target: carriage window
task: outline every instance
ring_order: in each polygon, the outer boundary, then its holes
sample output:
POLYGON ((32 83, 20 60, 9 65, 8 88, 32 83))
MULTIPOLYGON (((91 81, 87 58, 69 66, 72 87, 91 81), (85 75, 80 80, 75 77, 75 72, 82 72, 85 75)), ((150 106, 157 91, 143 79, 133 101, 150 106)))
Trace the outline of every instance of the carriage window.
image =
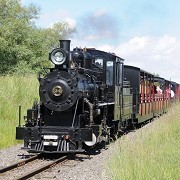
POLYGON ((101 58, 96 58, 95 61, 95 65, 101 68, 103 68, 103 59, 101 58))
POLYGON ((106 84, 111 85, 113 85, 113 61, 107 61, 106 68, 106 84))

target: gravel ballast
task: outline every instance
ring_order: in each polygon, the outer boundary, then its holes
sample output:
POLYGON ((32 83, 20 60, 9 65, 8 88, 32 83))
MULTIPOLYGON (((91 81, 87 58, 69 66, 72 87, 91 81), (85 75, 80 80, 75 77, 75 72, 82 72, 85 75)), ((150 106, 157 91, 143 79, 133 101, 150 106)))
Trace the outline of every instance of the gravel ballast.
MULTIPOLYGON (((102 149, 101 152, 96 155, 92 155, 90 156, 81 154, 77 154, 75 160, 67 161, 67 163, 63 164, 64 165, 59 164, 48 170, 31 178, 32 179, 55 179, 68 180, 66 179, 73 180, 97 180, 101 179, 106 180, 112 179, 106 175, 109 174, 106 172, 107 166, 107 162, 111 155, 113 151, 112 144, 106 149, 102 149)), ((22 160, 24 156, 29 154, 26 151, 21 149, 21 145, 17 145, 6 149, 0 150, 0 168, 2 168, 11 164, 22 160)))

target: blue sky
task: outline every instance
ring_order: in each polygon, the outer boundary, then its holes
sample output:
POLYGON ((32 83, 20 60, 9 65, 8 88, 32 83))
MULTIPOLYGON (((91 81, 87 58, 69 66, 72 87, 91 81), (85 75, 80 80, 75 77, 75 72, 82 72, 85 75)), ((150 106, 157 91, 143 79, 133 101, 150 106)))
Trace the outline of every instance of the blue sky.
POLYGON ((180 77, 179 73, 180 65, 180 19, 179 21, 180 13, 180 0, 109 0, 93 0, 89 1, 75 0, 77 1, 69 0, 53 0, 49 1, 41 0, 22 0, 23 4, 27 5, 31 3, 35 4, 41 8, 41 13, 38 21, 36 22, 37 26, 43 27, 47 27, 58 21, 65 21, 70 22, 72 28, 76 28, 77 32, 72 38, 72 46, 90 47, 94 46, 95 48, 113 52, 126 59, 125 63, 128 64, 140 67, 153 73, 157 73, 166 78, 167 79, 171 79, 180 83, 180 77))

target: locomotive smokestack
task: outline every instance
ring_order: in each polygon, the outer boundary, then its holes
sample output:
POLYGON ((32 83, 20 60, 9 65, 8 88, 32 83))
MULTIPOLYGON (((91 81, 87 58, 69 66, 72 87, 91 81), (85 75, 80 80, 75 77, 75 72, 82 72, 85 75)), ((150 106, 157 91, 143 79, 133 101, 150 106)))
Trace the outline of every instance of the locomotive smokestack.
POLYGON ((68 40, 59 40, 60 42, 60 48, 64 49, 64 50, 69 52, 70 50, 70 42, 72 41, 68 40))

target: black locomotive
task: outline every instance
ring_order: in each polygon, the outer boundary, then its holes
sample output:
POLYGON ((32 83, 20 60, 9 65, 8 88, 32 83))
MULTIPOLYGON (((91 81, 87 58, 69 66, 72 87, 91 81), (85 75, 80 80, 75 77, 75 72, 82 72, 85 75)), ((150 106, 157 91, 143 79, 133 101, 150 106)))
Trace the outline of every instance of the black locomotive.
MULTIPOLYGON (((124 130, 129 126, 135 125, 152 118, 163 110, 164 113, 168 107, 168 97, 163 97, 167 102, 166 104, 157 104, 155 100, 157 95, 154 89, 154 76, 138 68, 123 65, 123 59, 114 54, 101 51, 94 49, 82 48, 76 48, 70 51, 70 40, 60 40, 60 47, 56 48, 49 54, 49 58, 55 66, 52 68, 48 68, 48 71, 44 77, 39 76, 39 90, 40 102, 34 104, 32 108, 27 110, 27 115, 24 127, 16 127, 16 139, 24 139, 24 148, 31 152, 66 153, 84 152, 89 148, 102 141, 106 143, 120 131, 124 130)), ((166 81, 168 87, 170 82, 166 81)))

